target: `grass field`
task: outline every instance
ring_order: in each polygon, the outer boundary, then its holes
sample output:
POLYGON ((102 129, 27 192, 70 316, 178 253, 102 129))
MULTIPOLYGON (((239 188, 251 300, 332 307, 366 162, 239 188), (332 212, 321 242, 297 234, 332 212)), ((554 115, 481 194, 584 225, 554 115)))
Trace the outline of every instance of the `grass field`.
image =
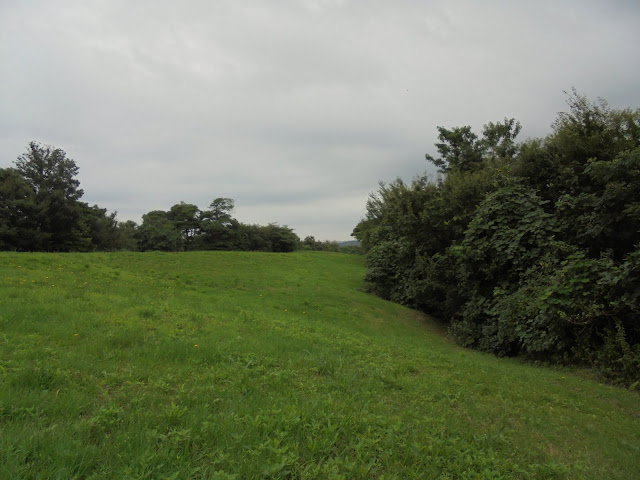
POLYGON ((318 252, 286 254, 202 252, 194 253, 34 254, 0 254, 0 478, 229 479, 281 478, 286 479, 640 479, 640 395, 601 384, 564 370, 538 367, 462 349, 453 345, 433 322, 414 312, 362 292, 362 257, 318 252))

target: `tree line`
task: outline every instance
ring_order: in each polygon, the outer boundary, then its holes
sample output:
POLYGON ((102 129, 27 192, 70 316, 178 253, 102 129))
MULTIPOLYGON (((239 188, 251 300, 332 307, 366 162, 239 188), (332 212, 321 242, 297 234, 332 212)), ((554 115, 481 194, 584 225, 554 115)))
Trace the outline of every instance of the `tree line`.
POLYGON ((173 205, 168 211, 156 210, 146 213, 140 225, 132 221, 118 222, 116 212, 110 213, 97 205, 90 206, 80 200, 84 193, 77 178, 79 168, 73 160, 69 159, 63 150, 31 141, 26 152, 18 157, 13 168, 0 168, 0 250, 57 252, 134 250, 140 251, 240 250, 247 251, 290 252, 298 249, 339 251, 337 242, 320 242, 310 235, 301 241, 291 228, 273 223, 266 225, 244 224, 233 218, 234 201, 229 198, 215 198, 207 209, 201 210, 196 205, 183 202, 173 205))
POLYGON ((479 136, 469 126, 450 128, 439 127, 438 157, 426 156, 439 170, 436 179, 421 175, 408 184, 399 179, 381 186, 366 203, 366 215, 353 231, 366 253, 366 281, 372 293, 434 315, 447 323, 450 334, 459 344, 504 356, 519 356, 538 361, 593 365, 610 378, 637 387, 640 380, 640 109, 612 109, 603 99, 593 102, 574 90, 568 96, 568 111, 558 114, 547 137, 516 142, 521 126, 514 118, 485 125, 479 136))

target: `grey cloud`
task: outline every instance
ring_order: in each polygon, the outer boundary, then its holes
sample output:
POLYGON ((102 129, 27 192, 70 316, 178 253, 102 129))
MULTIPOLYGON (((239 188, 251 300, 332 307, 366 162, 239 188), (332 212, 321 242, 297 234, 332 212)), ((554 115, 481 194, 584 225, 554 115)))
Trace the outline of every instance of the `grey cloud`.
POLYGON ((618 1, 557 2, 461 1, 291 0, 279 2, 189 1, 94 2, 33 0, 0 4, 0 104, 0 167, 9 165, 32 139, 62 147, 78 162, 85 200, 119 212, 119 218, 137 220, 150 209, 165 209, 182 200, 204 207, 216 196, 236 198, 236 214, 240 220, 261 223, 275 221, 293 226, 300 235, 345 239, 363 214, 368 193, 376 189, 378 180, 390 181, 398 175, 407 180, 432 168, 424 161, 424 153, 435 153, 436 126, 471 125, 478 130, 486 122, 514 116, 524 124, 523 137, 545 135, 556 114, 565 108, 564 91, 574 86, 592 98, 603 96, 615 107, 640 106, 640 94, 636 85, 640 67, 633 60, 640 35, 637 28, 640 12, 636 2, 618 1))

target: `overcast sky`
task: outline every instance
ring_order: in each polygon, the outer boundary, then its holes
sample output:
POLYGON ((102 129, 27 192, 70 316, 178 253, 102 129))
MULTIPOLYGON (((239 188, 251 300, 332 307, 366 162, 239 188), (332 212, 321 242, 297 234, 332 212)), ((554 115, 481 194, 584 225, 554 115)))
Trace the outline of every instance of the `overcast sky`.
POLYGON ((523 124, 521 139, 546 135, 557 113, 565 109, 565 93, 573 87, 593 99, 603 97, 614 107, 639 107, 640 1, 574 1, 262 0, 135 0, 0 0, 0 167, 10 167, 32 139, 61 148, 77 163, 85 201, 118 212, 118 219, 140 221, 143 213, 185 201, 204 209, 217 196, 236 200, 235 218, 245 223, 286 223, 301 237, 312 235, 319 239, 348 240, 353 227, 364 216, 366 199, 380 180, 390 181, 399 176, 407 180, 430 169, 423 154, 434 153, 438 127, 472 125, 478 132, 485 123, 513 116, 523 124))

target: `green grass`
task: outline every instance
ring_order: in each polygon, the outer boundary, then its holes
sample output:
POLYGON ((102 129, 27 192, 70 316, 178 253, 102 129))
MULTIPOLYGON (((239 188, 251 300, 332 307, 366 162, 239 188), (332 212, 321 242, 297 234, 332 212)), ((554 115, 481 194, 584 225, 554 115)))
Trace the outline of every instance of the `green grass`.
POLYGON ((334 479, 639 479, 640 473, 640 398, 636 393, 600 384, 565 370, 536 367, 455 347, 432 321, 412 311, 362 292, 362 257, 318 252, 287 254, 197 253, 33 254, 0 254, 0 479, 48 478, 217 479, 301 478, 334 479))

